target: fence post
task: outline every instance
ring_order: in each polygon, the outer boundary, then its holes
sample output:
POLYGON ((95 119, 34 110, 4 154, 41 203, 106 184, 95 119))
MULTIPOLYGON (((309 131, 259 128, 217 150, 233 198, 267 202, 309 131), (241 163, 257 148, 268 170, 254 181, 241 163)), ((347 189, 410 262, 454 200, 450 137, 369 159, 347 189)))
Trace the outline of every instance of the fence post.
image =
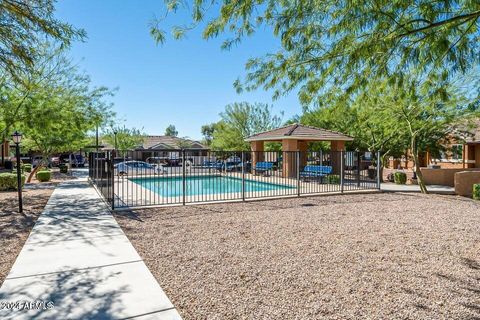
POLYGON ((185 149, 182 149, 182 196, 183 196, 182 200, 182 204, 185 205, 186 203, 186 179, 185 162, 186 158, 185 157, 185 149))
POLYGON ((111 181, 111 202, 112 200, 111 207, 113 211, 115 208, 115 191, 114 184, 115 178, 114 169, 114 162, 116 155, 116 150, 114 150, 111 155, 111 163, 110 167, 111 181))
POLYGON ((242 168, 242 200, 245 201, 245 153, 243 150, 241 154, 242 168))
POLYGON ((345 192, 344 191, 344 157, 344 150, 340 151, 340 159, 341 157, 340 166, 340 175, 341 193, 345 192))
POLYGON ((360 187, 360 183, 361 179, 360 180, 361 170, 361 156, 359 151, 356 151, 357 157, 357 187, 360 187))
POLYGON ((381 167, 382 165, 380 155, 381 157, 381 152, 379 151, 377 151, 377 189, 381 189, 381 178, 383 178, 379 175, 381 175, 381 167))
POLYGON ((300 151, 296 151, 296 169, 297 187, 297 196, 300 196, 301 192, 300 187, 300 151))

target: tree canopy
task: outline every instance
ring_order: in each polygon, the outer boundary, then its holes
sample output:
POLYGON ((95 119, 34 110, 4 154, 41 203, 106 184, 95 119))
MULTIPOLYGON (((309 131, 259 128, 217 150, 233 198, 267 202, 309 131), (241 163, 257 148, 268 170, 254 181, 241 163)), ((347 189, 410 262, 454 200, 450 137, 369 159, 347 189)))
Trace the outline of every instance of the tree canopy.
POLYGON ((85 36, 85 32, 57 19, 54 15, 55 7, 55 0, 0 0, 0 72, 3 76, 8 75, 17 78, 35 64, 37 59, 41 58, 42 52, 38 50, 47 39, 52 42, 60 43, 64 47, 69 46, 74 39, 83 39, 85 36))
POLYGON ((168 136, 174 136, 174 137, 178 136, 178 131, 177 131, 175 126, 173 125, 169 125, 165 130, 165 135, 168 136))
MULTIPOLYGON (((279 38, 282 48, 263 57, 254 57, 246 63, 248 74, 243 81, 236 81, 238 90, 262 88, 275 90, 274 97, 298 88, 301 102, 306 105, 321 100, 318 95, 334 85, 342 85, 344 90, 349 92, 366 85, 372 78, 400 74, 411 68, 428 73, 432 70, 449 75, 467 70, 479 64, 479 51, 480 35, 479 30, 480 2, 457 0, 450 1, 404 0, 340 1, 323 0, 317 1, 276 1, 270 0, 222 1, 213 6, 210 1, 199 0, 194 2, 190 11, 191 21, 182 26, 174 26, 173 31, 174 38, 180 38, 190 29, 198 25, 203 28, 203 37, 207 39, 224 35, 226 39, 222 47, 227 49, 241 41, 244 37, 252 35, 257 29, 270 30, 274 36, 279 38)), ((157 42, 165 41, 165 32, 162 28, 162 19, 152 23, 151 34, 157 42)), ((190 7, 180 0, 167 0, 167 13, 190 7)))
POLYGON ((300 118, 301 122, 344 132, 356 137, 351 148, 372 151, 381 150, 383 159, 393 156, 397 157, 409 151, 413 161, 421 188, 427 192, 420 169, 420 156, 427 151, 433 156, 437 155, 453 142, 461 142, 466 135, 469 123, 479 116, 479 107, 480 101, 476 95, 469 95, 468 89, 463 88, 460 84, 437 75, 432 77, 427 81, 410 74, 401 80, 392 81, 388 78, 371 81, 361 92, 351 99, 347 99, 342 95, 325 95, 325 102, 328 106, 314 109, 303 114, 300 118))
POLYGON ((89 131, 108 122, 113 115, 110 104, 104 99, 113 93, 106 87, 91 87, 90 78, 84 74, 79 73, 77 69, 66 56, 64 51, 52 49, 45 45, 42 52, 42 60, 31 68, 29 73, 22 74, 19 82, 15 81, 10 77, 4 78, 0 86, 3 98, 0 113, 0 127, 4 140, 8 137, 14 129, 19 129, 24 133, 25 139, 22 143, 25 149, 42 153, 45 157, 57 152, 77 150, 85 145, 89 131))
POLYGON ((134 128, 129 128, 124 125, 122 126, 118 125, 114 125, 109 130, 108 128, 102 138, 111 146, 116 148, 119 151, 120 155, 124 155, 126 151, 131 150, 137 147, 143 143, 145 134, 140 129, 134 128))
POLYGON ((220 113, 221 120, 204 128, 203 132, 205 139, 210 139, 212 148, 218 150, 249 150, 249 144, 244 140, 248 137, 256 133, 273 129, 279 127, 282 123, 282 118, 283 114, 275 115, 272 110, 273 107, 266 104, 258 103, 252 104, 245 102, 230 104, 226 106, 224 112, 220 113))

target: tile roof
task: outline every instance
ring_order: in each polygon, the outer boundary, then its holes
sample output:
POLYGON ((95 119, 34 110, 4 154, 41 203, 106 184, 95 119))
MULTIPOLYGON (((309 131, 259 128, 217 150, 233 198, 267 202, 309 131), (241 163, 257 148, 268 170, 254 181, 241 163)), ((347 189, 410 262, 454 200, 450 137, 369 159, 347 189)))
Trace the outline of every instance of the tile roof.
POLYGON ((480 119, 478 119, 475 123, 476 127, 472 130, 470 130, 471 135, 467 136, 465 139, 467 143, 480 143, 480 119))
POLYGON ((199 142, 188 139, 171 136, 145 136, 144 140, 142 145, 137 148, 142 149, 182 149, 182 144, 189 143, 192 145, 183 148, 198 149, 210 149, 199 142))
POLYGON ((287 139, 307 140, 328 141, 335 140, 348 141, 352 141, 353 137, 346 135, 342 133, 320 128, 298 124, 290 125, 268 131, 259 133, 251 136, 246 139, 246 141, 267 141, 287 139))

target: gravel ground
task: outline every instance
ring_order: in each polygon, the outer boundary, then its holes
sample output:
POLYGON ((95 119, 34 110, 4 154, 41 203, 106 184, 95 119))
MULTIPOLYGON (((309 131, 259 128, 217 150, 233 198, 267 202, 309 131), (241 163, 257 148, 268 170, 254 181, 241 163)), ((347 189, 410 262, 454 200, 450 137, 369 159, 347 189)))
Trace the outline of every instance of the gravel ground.
POLYGON ((454 196, 384 193, 287 199, 245 203, 235 203, 137 210, 129 213, 118 213, 116 218, 162 287, 185 319, 476 319, 480 319, 480 202, 454 196))
POLYGON ((35 222, 42 211, 53 191, 54 185, 46 188, 28 189, 24 189, 23 196, 23 214, 18 213, 18 195, 16 191, 12 192, 0 192, 0 246, 1 250, 0 257, 0 287, 6 277, 24 244, 35 222))
MULTIPOLYGON (((71 173, 68 174, 60 173, 59 168, 50 168, 51 172, 51 180, 47 182, 41 182, 36 179, 35 176, 32 176, 32 181, 31 179, 30 185, 41 184, 45 185, 50 184, 57 184, 67 180, 77 179, 77 177, 71 175, 71 173)), ((29 173, 27 173, 27 178, 29 173)))

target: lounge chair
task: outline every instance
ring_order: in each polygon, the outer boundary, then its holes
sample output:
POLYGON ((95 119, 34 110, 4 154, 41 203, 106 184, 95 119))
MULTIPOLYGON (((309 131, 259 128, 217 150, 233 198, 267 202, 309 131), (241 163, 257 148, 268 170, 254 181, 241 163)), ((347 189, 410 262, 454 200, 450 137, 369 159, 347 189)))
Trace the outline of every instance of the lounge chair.
POLYGON ((303 171, 300 172, 300 178, 304 178, 302 179, 306 180, 309 178, 319 178, 321 182, 323 178, 324 177, 332 173, 332 167, 330 166, 310 165, 308 165, 304 167, 303 171))
POLYGON ((272 162, 256 162, 254 170, 255 174, 259 174, 262 173, 265 175, 267 175, 269 171, 271 171, 273 168, 274 163, 272 162))
POLYGON ((202 167, 207 168, 215 168, 216 166, 216 162, 214 161, 204 160, 202 163, 202 167))

